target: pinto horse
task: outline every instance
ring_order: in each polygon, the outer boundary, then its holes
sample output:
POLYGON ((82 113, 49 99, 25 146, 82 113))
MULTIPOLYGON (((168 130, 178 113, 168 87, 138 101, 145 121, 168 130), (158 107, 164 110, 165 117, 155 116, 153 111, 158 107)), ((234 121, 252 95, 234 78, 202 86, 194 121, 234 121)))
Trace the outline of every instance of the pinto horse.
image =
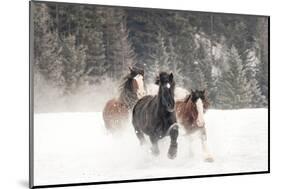
POLYGON ((165 72, 161 72, 156 79, 156 84, 159 85, 158 94, 154 96, 149 95, 142 98, 137 102, 133 109, 133 118, 132 120, 135 132, 141 144, 145 142, 144 133, 149 136, 152 146, 151 150, 154 155, 158 155, 159 153, 158 140, 168 135, 170 136, 171 140, 168 155, 169 159, 175 159, 177 152, 177 148, 178 128, 176 120, 176 115, 174 110, 175 106, 174 95, 175 83, 173 79, 173 73, 169 74, 165 72))
POLYGON ((205 90, 201 91, 200 90, 192 91, 191 89, 191 94, 187 96, 184 100, 176 102, 176 111, 177 119, 180 125, 182 125, 186 131, 187 135, 188 136, 189 136, 197 131, 199 131, 205 161, 209 162, 213 162, 213 158, 208 149, 207 142, 207 137, 205 123, 204 118, 204 114, 206 111, 209 105, 207 98, 206 92, 205 90))
POLYGON ((116 131, 125 126, 129 119, 129 114, 135 104, 138 100, 139 99, 144 96, 145 92, 144 87, 143 76, 144 78, 144 71, 135 67, 136 68, 133 68, 129 67, 130 73, 126 76, 124 77, 122 82, 119 88, 119 92, 120 94, 118 98, 115 98, 108 101, 105 106, 103 110, 103 117, 105 125, 106 128, 110 131, 116 131))

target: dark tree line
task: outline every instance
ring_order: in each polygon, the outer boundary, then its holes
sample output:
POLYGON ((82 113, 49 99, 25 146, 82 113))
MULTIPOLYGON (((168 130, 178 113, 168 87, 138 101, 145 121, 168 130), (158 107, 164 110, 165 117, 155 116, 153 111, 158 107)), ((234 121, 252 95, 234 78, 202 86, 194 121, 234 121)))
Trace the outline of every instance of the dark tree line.
POLYGON ((119 8, 51 3, 34 3, 35 81, 39 82, 42 78, 58 88, 62 95, 72 94, 79 91, 79 87, 102 84, 105 79, 109 78, 113 81, 118 81, 127 71, 127 67, 133 65, 144 68, 147 82, 152 82, 156 74, 160 71, 170 71, 174 73, 177 85, 189 89, 207 89, 213 108, 230 108, 263 107, 267 106, 268 98, 268 21, 266 17, 175 11, 169 11, 142 9, 119 8))

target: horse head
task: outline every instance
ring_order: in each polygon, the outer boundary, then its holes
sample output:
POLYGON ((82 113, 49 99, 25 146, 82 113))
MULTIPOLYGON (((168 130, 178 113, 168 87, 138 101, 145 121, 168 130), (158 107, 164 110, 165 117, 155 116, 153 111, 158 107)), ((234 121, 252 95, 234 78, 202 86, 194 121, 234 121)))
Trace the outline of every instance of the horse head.
POLYGON ((146 93, 144 85, 144 70, 142 69, 140 69, 136 67, 129 67, 130 73, 130 78, 133 79, 132 82, 133 91, 137 94, 137 96, 139 99, 143 97, 146 93))
POLYGON ((138 68, 134 67, 135 68, 129 67, 129 71, 131 71, 123 78, 122 82, 119 87, 120 94, 119 96, 119 100, 123 103, 130 109, 132 109, 136 102, 145 95, 144 84, 143 80, 144 72, 144 71, 138 68))
POLYGON ((203 127, 205 126, 204 113, 208 106, 206 91, 207 90, 194 90, 196 91, 191 90, 190 99, 193 105, 194 109, 195 112, 196 110, 195 123, 198 127, 203 127))
POLYGON ((173 112, 175 108, 174 92, 175 88, 175 82, 173 78, 173 74, 171 73, 169 74, 165 72, 161 72, 157 78, 156 79, 155 84, 159 85, 159 89, 158 94, 159 95, 161 104, 163 105, 168 112, 173 112))

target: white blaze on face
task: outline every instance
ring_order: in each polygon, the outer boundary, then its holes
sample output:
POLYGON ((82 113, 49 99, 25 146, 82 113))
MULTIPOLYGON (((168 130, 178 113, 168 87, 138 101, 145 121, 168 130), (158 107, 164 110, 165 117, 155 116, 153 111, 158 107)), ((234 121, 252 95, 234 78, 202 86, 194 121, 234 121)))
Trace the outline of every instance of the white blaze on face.
POLYGON ((203 127, 205 124, 204 118, 203 115, 204 115, 203 108, 203 103, 201 99, 199 98, 196 103, 197 110, 198 112, 198 116, 196 121, 198 126, 199 127, 203 127))
POLYGON ((170 83, 167 83, 166 87, 169 89, 171 87, 170 83))
POLYGON ((139 99, 143 97, 145 94, 144 84, 143 80, 143 76, 140 74, 136 75, 134 78, 136 81, 138 85, 137 94, 137 95, 139 99))

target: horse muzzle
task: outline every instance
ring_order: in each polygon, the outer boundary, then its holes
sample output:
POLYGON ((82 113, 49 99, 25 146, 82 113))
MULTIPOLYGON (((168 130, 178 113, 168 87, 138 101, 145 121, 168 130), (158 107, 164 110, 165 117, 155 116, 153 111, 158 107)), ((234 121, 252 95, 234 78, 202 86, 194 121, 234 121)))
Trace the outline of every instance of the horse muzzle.
POLYGON ((175 108, 168 108, 167 111, 172 113, 173 112, 175 111, 175 108))

